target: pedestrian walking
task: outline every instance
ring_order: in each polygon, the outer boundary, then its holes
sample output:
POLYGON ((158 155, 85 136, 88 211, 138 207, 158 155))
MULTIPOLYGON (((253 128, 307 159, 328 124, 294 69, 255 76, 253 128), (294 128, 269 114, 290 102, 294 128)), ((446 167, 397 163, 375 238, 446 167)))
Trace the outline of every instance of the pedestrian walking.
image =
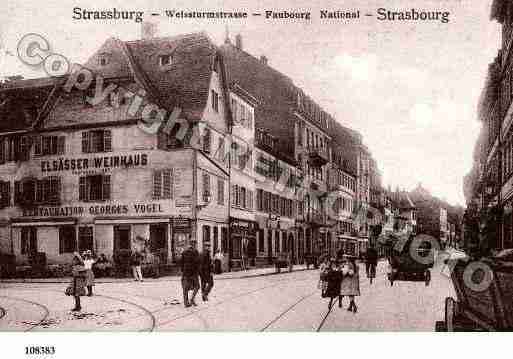
POLYGON ((373 246, 370 246, 367 250, 365 258, 366 270, 367 279, 368 278, 370 278, 370 282, 371 284, 376 275, 376 270, 378 259, 378 254, 376 250, 373 246))
POLYGON ((208 296, 214 285, 213 277, 212 272, 212 262, 210 254, 210 250, 208 246, 201 252, 200 258, 200 267, 199 271, 202 296, 203 301, 208 301, 208 296))
POLYGON ((136 250, 132 253, 131 260, 132 273, 135 281, 138 281, 143 282, 143 278, 142 273, 141 266, 143 259, 143 254, 138 250, 136 250))
POLYGON ((73 296, 75 301, 75 305, 72 311, 81 311, 82 308, 81 305, 80 297, 86 295, 86 271, 83 259, 78 252, 73 253, 72 266, 72 281, 66 289, 65 293, 69 296, 73 296))
POLYGON ((84 267, 86 271, 86 282, 87 292, 88 290, 87 296, 92 296, 93 294, 94 279, 95 279, 93 271, 93 265, 94 265, 96 261, 93 257, 92 252, 89 250, 85 250, 87 251, 84 251, 82 256, 84 264, 84 267))
POLYGON ((190 240, 188 248, 182 253, 181 265, 182 275, 182 283, 184 302, 184 307, 189 307, 192 305, 196 306, 195 299, 200 287, 199 282, 199 254, 195 247, 195 243, 190 240), (189 301, 189 291, 193 291, 192 297, 189 301))
POLYGON ((359 268, 356 262, 354 257, 344 256, 344 261, 341 265, 342 280, 341 283, 339 299, 339 308, 343 307, 342 306, 342 300, 344 296, 349 296, 350 304, 347 310, 356 313, 357 311, 357 306, 355 302, 355 296, 360 296, 359 273, 359 268))
POLYGON ((321 297, 326 297, 326 291, 328 283, 327 280, 327 275, 329 271, 330 267, 330 262, 329 258, 325 257, 320 265, 319 270, 319 278, 318 287, 321 291, 321 297))
POLYGON ((327 288, 326 286, 325 297, 331 298, 328 305, 328 309, 332 308, 333 301, 340 296, 341 285, 342 279, 342 273, 341 269, 337 264, 334 258, 331 259, 327 269, 326 277, 327 288))

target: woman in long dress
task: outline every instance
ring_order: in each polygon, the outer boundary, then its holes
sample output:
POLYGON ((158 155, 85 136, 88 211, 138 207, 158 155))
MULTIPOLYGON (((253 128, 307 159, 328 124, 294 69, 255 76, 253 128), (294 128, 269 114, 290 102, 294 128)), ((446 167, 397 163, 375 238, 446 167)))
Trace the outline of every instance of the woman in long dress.
POLYGON ((73 256, 72 263, 72 281, 66 290, 66 294, 74 297, 75 301, 75 306, 71 311, 81 311, 81 306, 80 297, 86 295, 86 289, 85 291, 86 283, 86 271, 84 267, 84 262, 82 258, 78 252, 75 252, 73 256))
POLYGON ((92 253, 90 250, 86 250, 83 254, 82 258, 83 256, 84 267, 86 270, 86 285, 88 292, 87 296, 92 296, 93 294, 94 278, 95 280, 94 274, 92 269, 94 264, 95 264, 96 260, 93 258, 92 253))
POLYGON ((354 258, 345 257, 345 261, 342 265, 342 272, 343 278, 341 283, 339 299, 339 308, 343 307, 342 306, 342 300, 344 296, 349 296, 350 304, 347 310, 356 313, 357 311, 357 306, 355 302, 355 296, 360 296, 359 273, 359 268, 354 258))

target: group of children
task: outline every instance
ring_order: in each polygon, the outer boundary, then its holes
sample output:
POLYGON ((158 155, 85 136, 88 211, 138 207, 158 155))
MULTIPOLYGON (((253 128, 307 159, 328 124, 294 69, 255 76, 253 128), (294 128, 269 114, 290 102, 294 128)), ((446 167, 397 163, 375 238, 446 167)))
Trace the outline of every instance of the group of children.
POLYGON ((350 300, 348 311, 355 313, 357 312, 357 306, 355 302, 355 296, 360 296, 359 275, 359 268, 355 260, 355 258, 345 255, 338 259, 326 257, 320 266, 320 278, 319 285, 323 298, 331 298, 328 307, 331 309, 334 299, 338 298, 339 304, 339 308, 342 308, 342 300, 344 296, 348 296, 350 300))

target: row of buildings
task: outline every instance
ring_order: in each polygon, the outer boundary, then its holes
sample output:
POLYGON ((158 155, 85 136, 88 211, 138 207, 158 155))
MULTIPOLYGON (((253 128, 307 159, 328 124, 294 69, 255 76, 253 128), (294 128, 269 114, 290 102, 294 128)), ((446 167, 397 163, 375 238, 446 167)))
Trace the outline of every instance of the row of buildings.
POLYGON ((501 26, 501 44, 497 55, 489 65, 485 82, 478 105, 478 118, 482 125, 473 153, 473 166, 470 172, 464 177, 464 191, 467 204, 467 210, 465 214, 465 246, 471 250, 478 249, 482 251, 497 250, 513 248, 513 169, 513 130, 512 126, 513 72, 512 46, 513 32, 513 4, 505 0, 494 0, 491 9, 491 21, 498 21, 501 26), (479 233, 485 234, 480 239, 479 233))
POLYGON ((289 78, 270 66, 266 57, 257 58, 244 51, 241 35, 237 35, 234 42, 227 36, 222 46, 215 45, 204 32, 170 37, 155 37, 152 26, 142 26, 142 39, 133 42, 109 38, 86 63, 71 87, 69 77, 9 81, 0 87, 0 252, 14 254, 18 263, 28 263, 36 252, 44 252, 49 263, 68 263, 75 250, 91 250, 111 258, 143 244, 164 263, 172 265, 190 240, 194 240, 199 248, 224 253, 230 268, 239 266, 244 255, 252 265, 272 263, 278 256, 291 255, 294 262, 302 263, 307 255, 343 249, 360 256, 387 226, 393 231, 398 218, 404 218, 414 233, 416 229, 416 207, 405 191, 383 190, 377 165, 359 133, 340 124, 289 78), (158 116, 178 111, 180 122, 153 122, 158 116))

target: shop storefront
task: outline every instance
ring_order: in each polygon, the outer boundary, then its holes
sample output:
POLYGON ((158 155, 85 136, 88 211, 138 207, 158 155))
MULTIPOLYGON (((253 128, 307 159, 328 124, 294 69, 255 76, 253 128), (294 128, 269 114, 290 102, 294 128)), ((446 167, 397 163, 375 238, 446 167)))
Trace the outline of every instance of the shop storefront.
POLYGON ((250 265, 254 266, 257 253, 257 245, 256 241, 257 223, 253 221, 244 220, 231 217, 230 220, 230 249, 229 253, 232 260, 232 265, 237 266, 244 255, 247 257, 250 265))

